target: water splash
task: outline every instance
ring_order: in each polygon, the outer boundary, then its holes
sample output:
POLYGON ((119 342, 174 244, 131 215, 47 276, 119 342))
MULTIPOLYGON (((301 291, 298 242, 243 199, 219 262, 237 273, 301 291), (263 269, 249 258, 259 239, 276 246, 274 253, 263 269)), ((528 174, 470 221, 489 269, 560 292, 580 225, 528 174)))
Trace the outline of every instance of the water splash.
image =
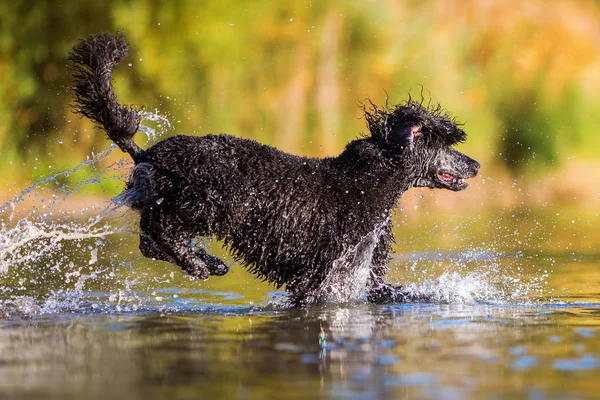
POLYGON ((501 290, 490 280, 488 274, 477 272, 468 273, 465 275, 455 272, 445 272, 435 279, 426 281, 418 285, 414 283, 406 286, 406 292, 417 298, 427 298, 431 303, 444 304, 473 304, 483 302, 498 303, 502 303, 505 297, 501 290))
MULTIPOLYGON (((46 255, 61 249, 60 243, 66 241, 79 241, 92 238, 104 238, 111 234, 123 232, 109 225, 100 225, 104 218, 102 214, 82 222, 59 223, 47 221, 31 221, 27 219, 21 219, 13 228, 3 225, 0 229, 0 273, 7 273, 9 266, 15 267, 22 266, 35 261, 46 255)), ((97 252, 91 261, 97 260, 97 252)))
POLYGON ((520 252, 514 253, 494 252, 488 249, 480 251, 452 252, 444 253, 440 252, 423 254, 412 254, 401 258, 405 260, 411 260, 412 265, 410 269, 412 274, 411 283, 405 285, 405 290, 411 297, 426 299, 432 303, 443 304, 466 304, 485 303, 489 304, 526 303, 530 304, 551 293, 547 280, 550 273, 546 270, 538 271, 533 274, 526 275, 523 271, 522 264, 529 262, 529 257, 520 252), (437 277, 433 278, 440 269, 444 270, 437 277))
MULTIPOLYGON (((88 179, 77 182, 75 189, 69 187, 65 184, 61 182, 61 178, 67 178, 72 176, 88 167, 95 169, 97 165, 109 158, 117 146, 113 144, 108 148, 98 153, 94 153, 75 167, 69 170, 59 172, 38 181, 24 190, 19 194, 13 197, 7 202, 0 207, 0 221, 4 222, 4 218, 9 222, 13 221, 17 206, 24 201, 27 197, 37 195, 37 190, 47 190, 51 185, 55 184, 59 186, 61 191, 66 195, 73 193, 78 188, 88 183, 97 183, 99 175, 88 172, 88 179), (8 216, 2 217, 7 212, 8 216)), ((122 167, 123 161, 108 166, 104 169, 108 170, 117 165, 122 167)), ((46 197, 54 202, 57 198, 56 193, 46 197)))
POLYGON ((109 236, 131 232, 129 221, 123 216, 127 211, 123 209, 117 211, 117 207, 111 202, 83 202, 75 194, 106 183, 115 178, 122 179, 123 166, 128 162, 121 160, 111 163, 111 155, 116 146, 111 146, 98 153, 94 153, 74 168, 56 173, 38 181, 0 206, 0 316, 13 314, 17 312, 24 316, 40 312, 42 303, 53 297, 59 292, 72 290, 82 292, 88 281, 97 279, 105 273, 109 276, 108 270, 115 267, 102 251, 109 236))
POLYGON ((320 303, 322 302, 333 303, 345 303, 352 302, 364 299, 366 291, 366 286, 371 273, 372 265, 372 259, 375 248, 386 227, 392 222, 389 217, 385 221, 375 227, 373 231, 364 236, 358 244, 349 248, 341 257, 335 260, 331 269, 317 290, 310 296, 314 299, 310 302, 320 303))
POLYGON ((146 134, 149 140, 155 141, 164 135, 172 126, 168 118, 158 113, 156 109, 154 113, 148 112, 142 112, 141 114, 142 120, 148 121, 157 122, 157 129, 155 129, 146 125, 142 124, 141 123, 139 127, 140 131, 146 134))
MULTIPOLYGON (((392 270, 400 268, 398 261, 409 264, 408 273, 399 283, 403 286, 403 291, 411 301, 426 302, 438 304, 474 304, 479 303, 496 304, 519 303, 533 303, 550 292, 547 283, 549 272, 545 270, 529 275, 524 274, 523 265, 531 261, 530 257, 520 252, 509 253, 474 247, 467 251, 413 253, 396 257, 396 266, 390 265, 392 270)), ((373 252, 384 228, 391 220, 386 220, 363 238, 357 245, 350 248, 336 261, 326 277, 308 300, 312 303, 347 303, 365 300, 366 286, 371 272, 373 252)))
MULTIPOLYGON (((52 254, 59 257, 62 249, 61 242, 76 242, 92 238, 104 238, 110 235, 128 231, 122 227, 116 229, 110 220, 111 214, 121 204, 107 203, 92 206, 93 211, 87 207, 78 210, 80 215, 76 217, 64 211, 62 206, 69 201, 68 196, 90 184, 95 184, 111 178, 107 171, 118 170, 119 176, 124 165, 131 162, 123 159, 109 165, 103 165, 117 147, 114 143, 108 148, 98 153, 94 153, 75 167, 69 170, 61 171, 38 181, 0 206, 0 274, 6 274, 10 266, 17 268, 26 268, 28 263, 32 263, 52 254), (87 219, 80 218, 91 211, 99 213, 87 219), (66 216, 65 221, 60 221, 60 217, 66 216), (22 207, 18 208, 25 202, 30 203, 22 207), (84 176, 77 179, 79 172, 84 176), (17 214, 19 219, 14 222, 17 214)), ((148 135, 151 140, 155 140, 164 134, 165 130, 171 128, 169 120, 156 112, 142 112, 142 120, 158 122, 158 131, 142 124, 139 129, 148 135)), ((97 260, 97 249, 91 260, 97 260)))

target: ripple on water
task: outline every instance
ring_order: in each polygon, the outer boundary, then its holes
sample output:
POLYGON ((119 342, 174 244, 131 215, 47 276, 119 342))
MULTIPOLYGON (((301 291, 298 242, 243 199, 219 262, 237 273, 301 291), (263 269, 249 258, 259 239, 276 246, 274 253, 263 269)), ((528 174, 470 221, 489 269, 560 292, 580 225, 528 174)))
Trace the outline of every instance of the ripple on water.
POLYGON ((557 370, 564 371, 588 370, 600 368, 600 359, 597 357, 590 354, 587 354, 579 358, 571 359, 558 359, 553 362, 553 368, 557 370))
POLYGON ((594 328, 574 328, 573 331, 574 332, 584 338, 592 338, 596 336, 596 329, 594 328))
POLYGON ((401 387, 412 386, 428 386, 436 384, 438 379, 437 374, 425 373, 409 373, 407 374, 386 374, 383 379, 384 385, 389 386, 397 386, 401 387))
POLYGON ((539 361, 537 357, 533 356, 521 356, 516 359, 512 362, 511 367, 516 370, 526 370, 539 364, 539 361))

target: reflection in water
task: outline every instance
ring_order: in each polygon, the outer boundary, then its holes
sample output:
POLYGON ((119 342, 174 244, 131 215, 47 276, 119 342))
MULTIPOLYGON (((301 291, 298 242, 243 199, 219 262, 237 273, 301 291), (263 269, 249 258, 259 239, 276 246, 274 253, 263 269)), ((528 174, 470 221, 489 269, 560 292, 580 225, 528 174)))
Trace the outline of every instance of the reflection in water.
POLYGON ((107 315, 58 315, 1 323, 0 328, 0 387, 8 397, 34 398, 43 393, 44 397, 67 398, 280 398, 283 392, 287 398, 373 398, 392 397, 447 398, 488 397, 500 389, 517 397, 528 397, 534 392, 546 397, 594 396, 598 389, 595 378, 600 371, 599 307, 595 305, 533 307, 470 305, 412 305, 381 307, 365 305, 320 307, 303 310, 225 307, 202 313, 107 315), (320 342, 321 331, 325 336, 325 343, 320 342))

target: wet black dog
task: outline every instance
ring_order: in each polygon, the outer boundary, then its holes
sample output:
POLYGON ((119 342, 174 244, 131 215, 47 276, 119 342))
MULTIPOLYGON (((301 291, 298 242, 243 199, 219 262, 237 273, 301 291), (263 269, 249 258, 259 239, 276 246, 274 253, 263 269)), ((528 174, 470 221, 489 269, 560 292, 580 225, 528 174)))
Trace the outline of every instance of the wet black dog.
POLYGON ((71 53, 77 111, 103 126, 111 139, 136 162, 127 189, 121 197, 141 214, 140 250, 144 256, 175 263, 191 275, 202 279, 227 273, 228 268, 221 260, 190 244, 192 239, 201 235, 220 238, 247 269, 279 287, 285 285, 293 304, 302 305, 327 301, 348 301, 366 293, 368 300, 374 302, 396 302, 410 300, 401 289, 382 282, 393 241, 390 218, 400 196, 411 187, 443 188, 458 191, 468 187, 464 180, 477 174, 479 163, 451 148, 466 138, 464 131, 439 106, 432 108, 410 100, 391 109, 379 109, 373 105, 364 112, 371 135, 350 142, 338 157, 321 159, 295 156, 256 142, 227 135, 177 136, 165 139, 145 151, 134 143, 133 136, 139 129, 142 114, 133 107, 124 107, 117 102, 112 86, 112 70, 129 53, 123 35, 100 34, 81 41, 71 53))

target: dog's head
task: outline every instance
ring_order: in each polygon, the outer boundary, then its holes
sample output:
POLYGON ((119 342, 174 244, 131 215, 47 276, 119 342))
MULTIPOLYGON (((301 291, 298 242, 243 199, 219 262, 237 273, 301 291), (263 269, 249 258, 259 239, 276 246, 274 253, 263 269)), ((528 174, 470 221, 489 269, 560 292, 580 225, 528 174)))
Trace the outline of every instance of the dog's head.
POLYGON ((365 109, 365 115, 373 141, 382 149, 382 154, 396 164, 402 167, 405 173, 409 173, 415 187, 444 188, 456 191, 465 189, 468 185, 464 180, 476 176, 480 166, 478 162, 455 150, 451 147, 466 140, 466 133, 461 129, 460 124, 438 105, 434 107, 425 107, 420 103, 410 100, 393 108, 381 110, 372 104, 369 110, 365 109))

